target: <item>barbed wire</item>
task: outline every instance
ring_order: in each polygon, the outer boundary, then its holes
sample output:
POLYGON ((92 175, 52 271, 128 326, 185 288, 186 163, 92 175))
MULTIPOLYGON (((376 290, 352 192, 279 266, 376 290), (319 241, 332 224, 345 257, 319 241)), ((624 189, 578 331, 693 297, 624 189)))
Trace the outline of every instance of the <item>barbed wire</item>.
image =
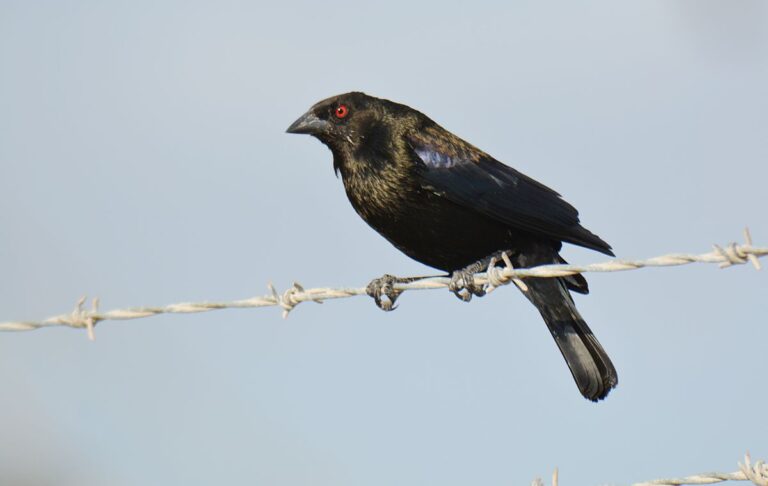
MULTIPOLYGON (((660 479, 633 484, 632 486, 677 486, 690 485, 713 484, 728 481, 750 481, 757 486, 768 486, 768 466, 765 462, 760 460, 752 464, 750 454, 746 453, 744 459, 744 463, 738 463, 739 471, 731 473, 704 473, 680 478, 664 479, 660 479)), ((558 470, 555 468, 552 479, 552 486, 558 486, 558 470)), ((531 483, 531 486, 544 486, 543 482, 539 477, 531 483)))
MULTIPOLYGON (((86 329, 89 339, 94 340, 94 328, 98 322, 109 320, 126 320, 143 318, 164 314, 197 313, 223 309, 239 309, 278 306, 282 308, 284 318, 300 303, 309 301, 320 303, 326 300, 345 298, 368 294, 366 287, 344 288, 305 288, 297 283, 282 293, 278 292, 271 283, 267 286, 271 294, 226 302, 185 302, 161 306, 137 307, 99 312, 99 299, 93 299, 90 310, 85 308, 86 296, 80 299, 71 313, 58 315, 39 321, 14 321, 0 322, 0 331, 25 331, 54 326, 61 326, 86 329)), ((732 243, 724 247, 715 245, 713 251, 700 254, 669 254, 642 260, 624 260, 620 259, 599 263, 584 265, 557 264, 515 269, 506 253, 502 255, 504 267, 497 267, 493 259, 486 272, 474 274, 476 284, 485 286, 487 293, 498 287, 512 283, 525 290, 524 278, 553 278, 589 272, 612 272, 633 270, 649 267, 679 266, 694 263, 714 263, 723 268, 738 264, 752 263, 757 270, 761 268, 758 258, 768 255, 768 247, 754 247, 749 230, 745 227, 744 234, 745 244, 732 243)), ((447 277, 419 277, 408 283, 392 283, 384 293, 392 293, 395 297, 403 292, 411 290, 424 290, 450 287, 451 279, 447 277)), ((390 309, 393 298, 388 303, 390 309)))
POLYGON ((647 482, 637 483, 632 486, 672 486, 706 484, 711 484, 728 481, 751 481, 754 485, 761 486, 768 486, 768 467, 763 460, 759 460, 752 464, 750 454, 746 453, 744 459, 744 463, 738 463, 739 471, 732 473, 705 473, 681 478, 665 479, 660 479, 647 482))

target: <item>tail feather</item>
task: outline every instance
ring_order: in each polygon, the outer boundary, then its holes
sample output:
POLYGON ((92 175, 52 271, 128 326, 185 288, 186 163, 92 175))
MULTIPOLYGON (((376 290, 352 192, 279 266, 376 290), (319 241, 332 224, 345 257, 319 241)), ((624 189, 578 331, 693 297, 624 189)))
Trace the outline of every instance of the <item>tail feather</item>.
POLYGON ((609 357, 577 310, 568 290, 571 282, 558 278, 534 278, 525 280, 528 288, 524 294, 539 310, 569 367, 579 390, 585 398, 595 401, 605 398, 618 383, 617 373, 609 357))
MULTIPOLYGON (((589 289, 588 284, 585 278, 580 274, 576 274, 563 277, 563 280, 567 288, 572 291, 582 294, 589 294, 589 289)), ((557 258, 558 263, 564 264, 568 265, 568 262, 558 255, 557 258)))

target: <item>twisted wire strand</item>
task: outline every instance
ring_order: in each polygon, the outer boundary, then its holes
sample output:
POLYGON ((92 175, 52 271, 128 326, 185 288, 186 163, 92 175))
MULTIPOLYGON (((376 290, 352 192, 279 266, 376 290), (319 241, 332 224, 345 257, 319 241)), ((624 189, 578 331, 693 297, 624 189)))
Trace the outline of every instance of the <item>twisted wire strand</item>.
MULTIPOLYGON (((277 306, 282 307, 284 319, 299 303, 310 301, 320 303, 326 300, 345 298, 360 295, 367 295, 366 287, 340 288, 314 288, 306 289, 297 283, 280 294, 270 283, 268 295, 226 302, 184 302, 161 306, 136 307, 100 312, 98 299, 93 299, 90 310, 85 308, 86 296, 80 299, 72 312, 55 316, 39 321, 14 321, 0 322, 0 331, 25 331, 54 326, 61 326, 86 329, 89 339, 94 340, 94 328, 97 323, 108 320, 126 320, 144 318, 162 314, 197 313, 223 309, 237 309, 277 306)), ((523 279, 532 277, 543 278, 553 278, 588 272, 612 272, 633 270, 649 267, 677 266, 695 263, 716 263, 722 268, 750 262, 758 271, 761 267, 758 258, 768 255, 768 247, 754 247, 749 230, 744 229, 745 244, 732 243, 724 247, 714 245, 713 251, 700 254, 669 254, 642 260, 624 260, 620 259, 599 263, 584 265, 557 264, 515 269, 506 253, 502 255, 503 267, 495 266, 496 261, 492 261, 487 271, 475 274, 476 283, 486 286, 488 292, 500 286, 514 283, 522 289, 527 289, 523 279)), ((429 277, 406 283, 394 283, 391 289, 398 293, 410 290, 424 290, 448 287, 451 281, 449 277, 429 277)))
POLYGON ((739 471, 731 473, 705 473, 681 478, 661 479, 634 484, 633 486, 671 486, 713 484, 728 481, 750 481, 757 486, 768 486, 768 466, 764 461, 759 460, 752 464, 750 454, 746 453, 744 459, 744 463, 738 463, 739 471))
MULTIPOLYGON (((750 481, 757 486, 768 486, 768 465, 763 461, 759 460, 752 464, 750 455, 748 452, 744 458, 744 463, 738 463, 739 471, 730 473, 720 473, 716 472, 699 474, 680 478, 664 479, 660 479, 633 484, 632 486, 674 486, 693 485, 712 484, 730 481, 750 481)), ((558 486, 558 470, 555 468, 552 480, 552 486, 558 486)), ((531 483, 531 486, 544 486, 544 483, 539 477, 531 483)))

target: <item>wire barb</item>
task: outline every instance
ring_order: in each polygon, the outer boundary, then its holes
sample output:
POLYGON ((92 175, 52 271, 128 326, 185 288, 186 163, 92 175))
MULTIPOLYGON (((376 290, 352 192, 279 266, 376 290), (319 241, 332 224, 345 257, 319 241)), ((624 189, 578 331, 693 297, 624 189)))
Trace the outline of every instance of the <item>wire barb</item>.
POLYGON ((748 452, 745 455, 744 464, 739 463, 740 472, 745 476, 745 478, 751 481, 756 485, 761 486, 768 486, 768 466, 764 461, 758 460, 753 466, 751 463, 751 458, 748 452))
MULTIPOLYGON (((272 284, 268 284, 269 294, 230 302, 175 303, 162 307, 140 307, 99 312, 99 299, 93 299, 91 309, 84 309, 86 298, 81 298, 71 313, 51 317, 42 321, 14 321, 0 322, 0 331, 24 331, 53 326, 59 326, 86 329, 89 339, 94 340, 94 329, 97 323, 106 320, 125 320, 149 317, 161 314, 180 313, 195 313, 232 308, 281 307, 283 319, 300 303, 308 301, 320 303, 326 300, 344 298, 367 294, 367 287, 351 288, 314 288, 306 289, 295 281, 292 286, 280 294, 272 284)), ((723 247, 715 245, 713 251, 702 254, 670 254, 642 260, 616 260, 586 265, 555 264, 528 268, 515 268, 506 252, 500 254, 505 266, 497 267, 498 259, 493 259, 486 271, 474 275, 475 282, 490 291, 513 282, 525 293, 528 289, 524 278, 554 278, 589 272, 615 272, 651 267, 677 266, 694 263, 716 263, 722 268, 749 262, 759 271, 761 267, 758 258, 768 255, 768 247, 754 247, 749 229, 744 229, 744 244, 732 243, 723 247)), ((449 287, 451 279, 446 277, 433 277, 425 278, 416 277, 392 284, 392 291, 398 294, 410 290, 425 290, 449 287)))

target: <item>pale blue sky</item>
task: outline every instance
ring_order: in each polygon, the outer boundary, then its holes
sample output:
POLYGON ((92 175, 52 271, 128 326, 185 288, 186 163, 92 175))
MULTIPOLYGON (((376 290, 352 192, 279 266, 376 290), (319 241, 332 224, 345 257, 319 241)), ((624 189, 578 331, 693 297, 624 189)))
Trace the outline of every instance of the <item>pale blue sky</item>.
MULTIPOLYGON (((332 169, 330 152, 313 139, 284 134, 285 128, 317 100, 354 89, 409 104, 501 160, 558 190, 580 210, 584 224, 611 243, 620 258, 643 258, 669 252, 701 252, 740 237, 743 226, 751 225, 756 243, 768 245, 765 199, 768 155, 768 3, 711 1, 445 3, 288 2, 281 6, 247 2, 1 1, 0 10, 0 320, 37 319, 68 311, 82 294, 101 297, 102 308, 241 298, 265 293, 269 280, 284 288, 296 279, 306 286, 358 286, 383 273, 422 274, 430 270, 400 254, 355 216, 332 169)), ((621 383, 606 401, 595 405, 581 398, 561 357, 534 308, 511 287, 465 305, 445 291, 405 294, 397 311, 386 315, 364 298, 301 306, 284 322, 275 308, 102 323, 94 344, 72 329, 0 334, 0 484, 19 485, 496 485, 525 484, 559 466, 563 485, 616 484, 710 470, 732 470, 744 451, 768 460, 765 419, 768 325, 768 274, 741 267, 693 266, 589 276, 592 293, 576 303, 616 363, 621 383)), ((568 246, 563 255, 574 263, 601 261, 603 256, 568 246)))

